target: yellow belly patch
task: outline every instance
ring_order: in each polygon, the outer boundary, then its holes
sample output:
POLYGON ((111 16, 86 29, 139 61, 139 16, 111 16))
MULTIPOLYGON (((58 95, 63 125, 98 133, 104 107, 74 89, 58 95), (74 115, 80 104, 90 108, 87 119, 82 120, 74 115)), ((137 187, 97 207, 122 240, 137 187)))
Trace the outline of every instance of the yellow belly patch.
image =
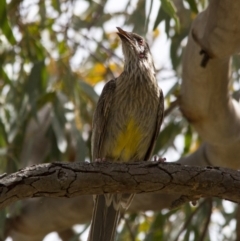
POLYGON ((131 157, 136 154, 139 143, 142 137, 142 133, 139 129, 139 128, 133 118, 131 118, 128 122, 126 128, 123 132, 120 132, 114 145, 113 152, 113 157, 116 158, 120 158, 121 161, 130 161, 131 157))

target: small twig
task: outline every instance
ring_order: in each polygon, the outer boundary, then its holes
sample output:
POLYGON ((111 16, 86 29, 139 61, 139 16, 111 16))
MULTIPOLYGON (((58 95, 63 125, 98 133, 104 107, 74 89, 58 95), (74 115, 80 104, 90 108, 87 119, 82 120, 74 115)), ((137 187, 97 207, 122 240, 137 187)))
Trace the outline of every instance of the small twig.
POLYGON ((201 67, 205 68, 207 65, 210 59, 214 58, 214 55, 208 50, 203 46, 198 37, 194 31, 193 29, 192 31, 192 37, 196 44, 200 46, 201 49, 199 53, 200 55, 204 55, 203 56, 200 66, 201 64, 201 67))
POLYGON ((201 197, 201 195, 192 196, 182 195, 178 198, 179 199, 174 200, 171 205, 171 209, 174 209, 179 207, 186 203, 190 202, 195 206, 197 202, 201 197))
POLYGON ((204 201, 200 203, 198 207, 190 214, 183 226, 174 240, 174 241, 178 241, 180 236, 185 229, 187 228, 191 221, 194 215, 200 210, 202 206, 206 203, 207 199, 204 200, 204 201))
POLYGON ((102 43, 93 38, 91 38, 86 35, 81 33, 81 34, 84 38, 88 40, 93 41, 99 45, 103 50, 109 54, 110 54, 110 57, 112 57, 112 56, 116 58, 120 61, 122 62, 123 61, 119 56, 109 49, 105 47, 102 43))
POLYGON ((164 112, 164 117, 168 116, 178 105, 179 107, 179 100, 177 97, 177 99, 170 103, 170 105, 164 112))
POLYGON ((97 62, 102 63, 105 68, 106 68, 107 73, 111 75, 113 79, 115 78, 114 74, 110 68, 110 67, 105 65, 102 60, 101 60, 94 54, 89 50, 89 52, 90 56, 96 60, 97 62))
POLYGON ((204 227, 203 231, 199 239, 197 240, 199 241, 203 241, 205 240, 205 236, 206 236, 209 224, 211 219, 212 211, 212 200, 213 199, 210 198, 206 199, 206 200, 209 206, 209 210, 208 214, 204 227))
POLYGON ((135 241, 135 236, 130 225, 129 220, 125 218, 124 214, 122 214, 121 217, 122 218, 124 219, 126 226, 129 232, 130 238, 130 240, 135 241))
POLYGON ((200 55, 204 55, 203 56, 201 63, 201 67, 205 68, 206 67, 208 63, 211 58, 207 52, 208 51, 206 51, 202 49, 201 50, 199 53, 200 55))

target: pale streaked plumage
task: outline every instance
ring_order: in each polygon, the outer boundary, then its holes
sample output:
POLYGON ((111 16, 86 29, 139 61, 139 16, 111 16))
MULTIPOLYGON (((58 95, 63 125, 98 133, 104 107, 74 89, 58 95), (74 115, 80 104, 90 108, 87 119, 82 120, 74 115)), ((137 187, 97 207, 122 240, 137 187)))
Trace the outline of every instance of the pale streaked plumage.
MULTIPOLYGON (((117 79, 109 81, 105 86, 101 95, 94 115, 93 124, 92 149, 92 154, 93 160, 105 158, 112 161, 134 161, 149 160, 151 156, 163 117, 163 97, 161 89, 158 86, 155 76, 155 70, 151 54, 147 43, 137 34, 125 32, 118 27, 118 34, 122 41, 123 52, 125 59, 124 71, 117 79)), ((100 195, 96 197, 92 224, 88 241, 113 241, 119 214, 119 207, 127 208, 133 198, 133 194, 108 194, 104 196, 100 195)))

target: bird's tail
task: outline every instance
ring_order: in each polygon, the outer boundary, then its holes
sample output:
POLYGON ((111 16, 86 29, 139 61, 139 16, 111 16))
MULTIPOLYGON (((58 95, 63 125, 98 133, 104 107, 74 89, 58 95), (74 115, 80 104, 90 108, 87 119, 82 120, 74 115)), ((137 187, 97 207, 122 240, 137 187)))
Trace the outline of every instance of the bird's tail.
POLYGON ((93 213, 92 222, 88 238, 88 241, 114 241, 117 226, 119 218, 119 215, 120 211, 115 208, 113 202, 110 203, 110 205, 107 205, 106 199, 104 195, 99 195, 97 196, 96 196, 94 208, 93 213))

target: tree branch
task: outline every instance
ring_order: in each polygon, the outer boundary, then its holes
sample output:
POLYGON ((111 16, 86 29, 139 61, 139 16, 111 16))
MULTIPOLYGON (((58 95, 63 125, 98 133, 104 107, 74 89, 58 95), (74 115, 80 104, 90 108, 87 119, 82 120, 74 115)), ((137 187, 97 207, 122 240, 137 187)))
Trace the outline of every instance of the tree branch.
POLYGON ((0 209, 16 201, 31 197, 38 197, 42 196, 49 197, 73 197, 78 195, 82 195, 123 192, 124 193, 148 193, 152 192, 173 194, 187 196, 189 200, 204 197, 217 197, 235 202, 240 202, 240 171, 236 171, 228 169, 222 168, 185 166, 174 163, 139 162, 124 164, 126 163, 60 163, 42 164, 28 167, 17 172, 0 178, 0 209))
POLYGON ((180 108, 185 116, 198 132, 205 142, 204 147, 204 152, 207 158, 212 165, 239 169, 240 165, 239 161, 240 155, 239 149, 240 113, 239 104, 229 96, 229 65, 231 56, 239 52, 240 48, 240 27, 239 23, 240 17, 239 13, 240 5, 239 1, 214 0, 209 3, 208 8, 197 16, 192 25, 183 59, 183 79, 181 89, 180 108), (203 49, 211 58, 204 69, 201 65, 203 56, 199 54, 203 49))

